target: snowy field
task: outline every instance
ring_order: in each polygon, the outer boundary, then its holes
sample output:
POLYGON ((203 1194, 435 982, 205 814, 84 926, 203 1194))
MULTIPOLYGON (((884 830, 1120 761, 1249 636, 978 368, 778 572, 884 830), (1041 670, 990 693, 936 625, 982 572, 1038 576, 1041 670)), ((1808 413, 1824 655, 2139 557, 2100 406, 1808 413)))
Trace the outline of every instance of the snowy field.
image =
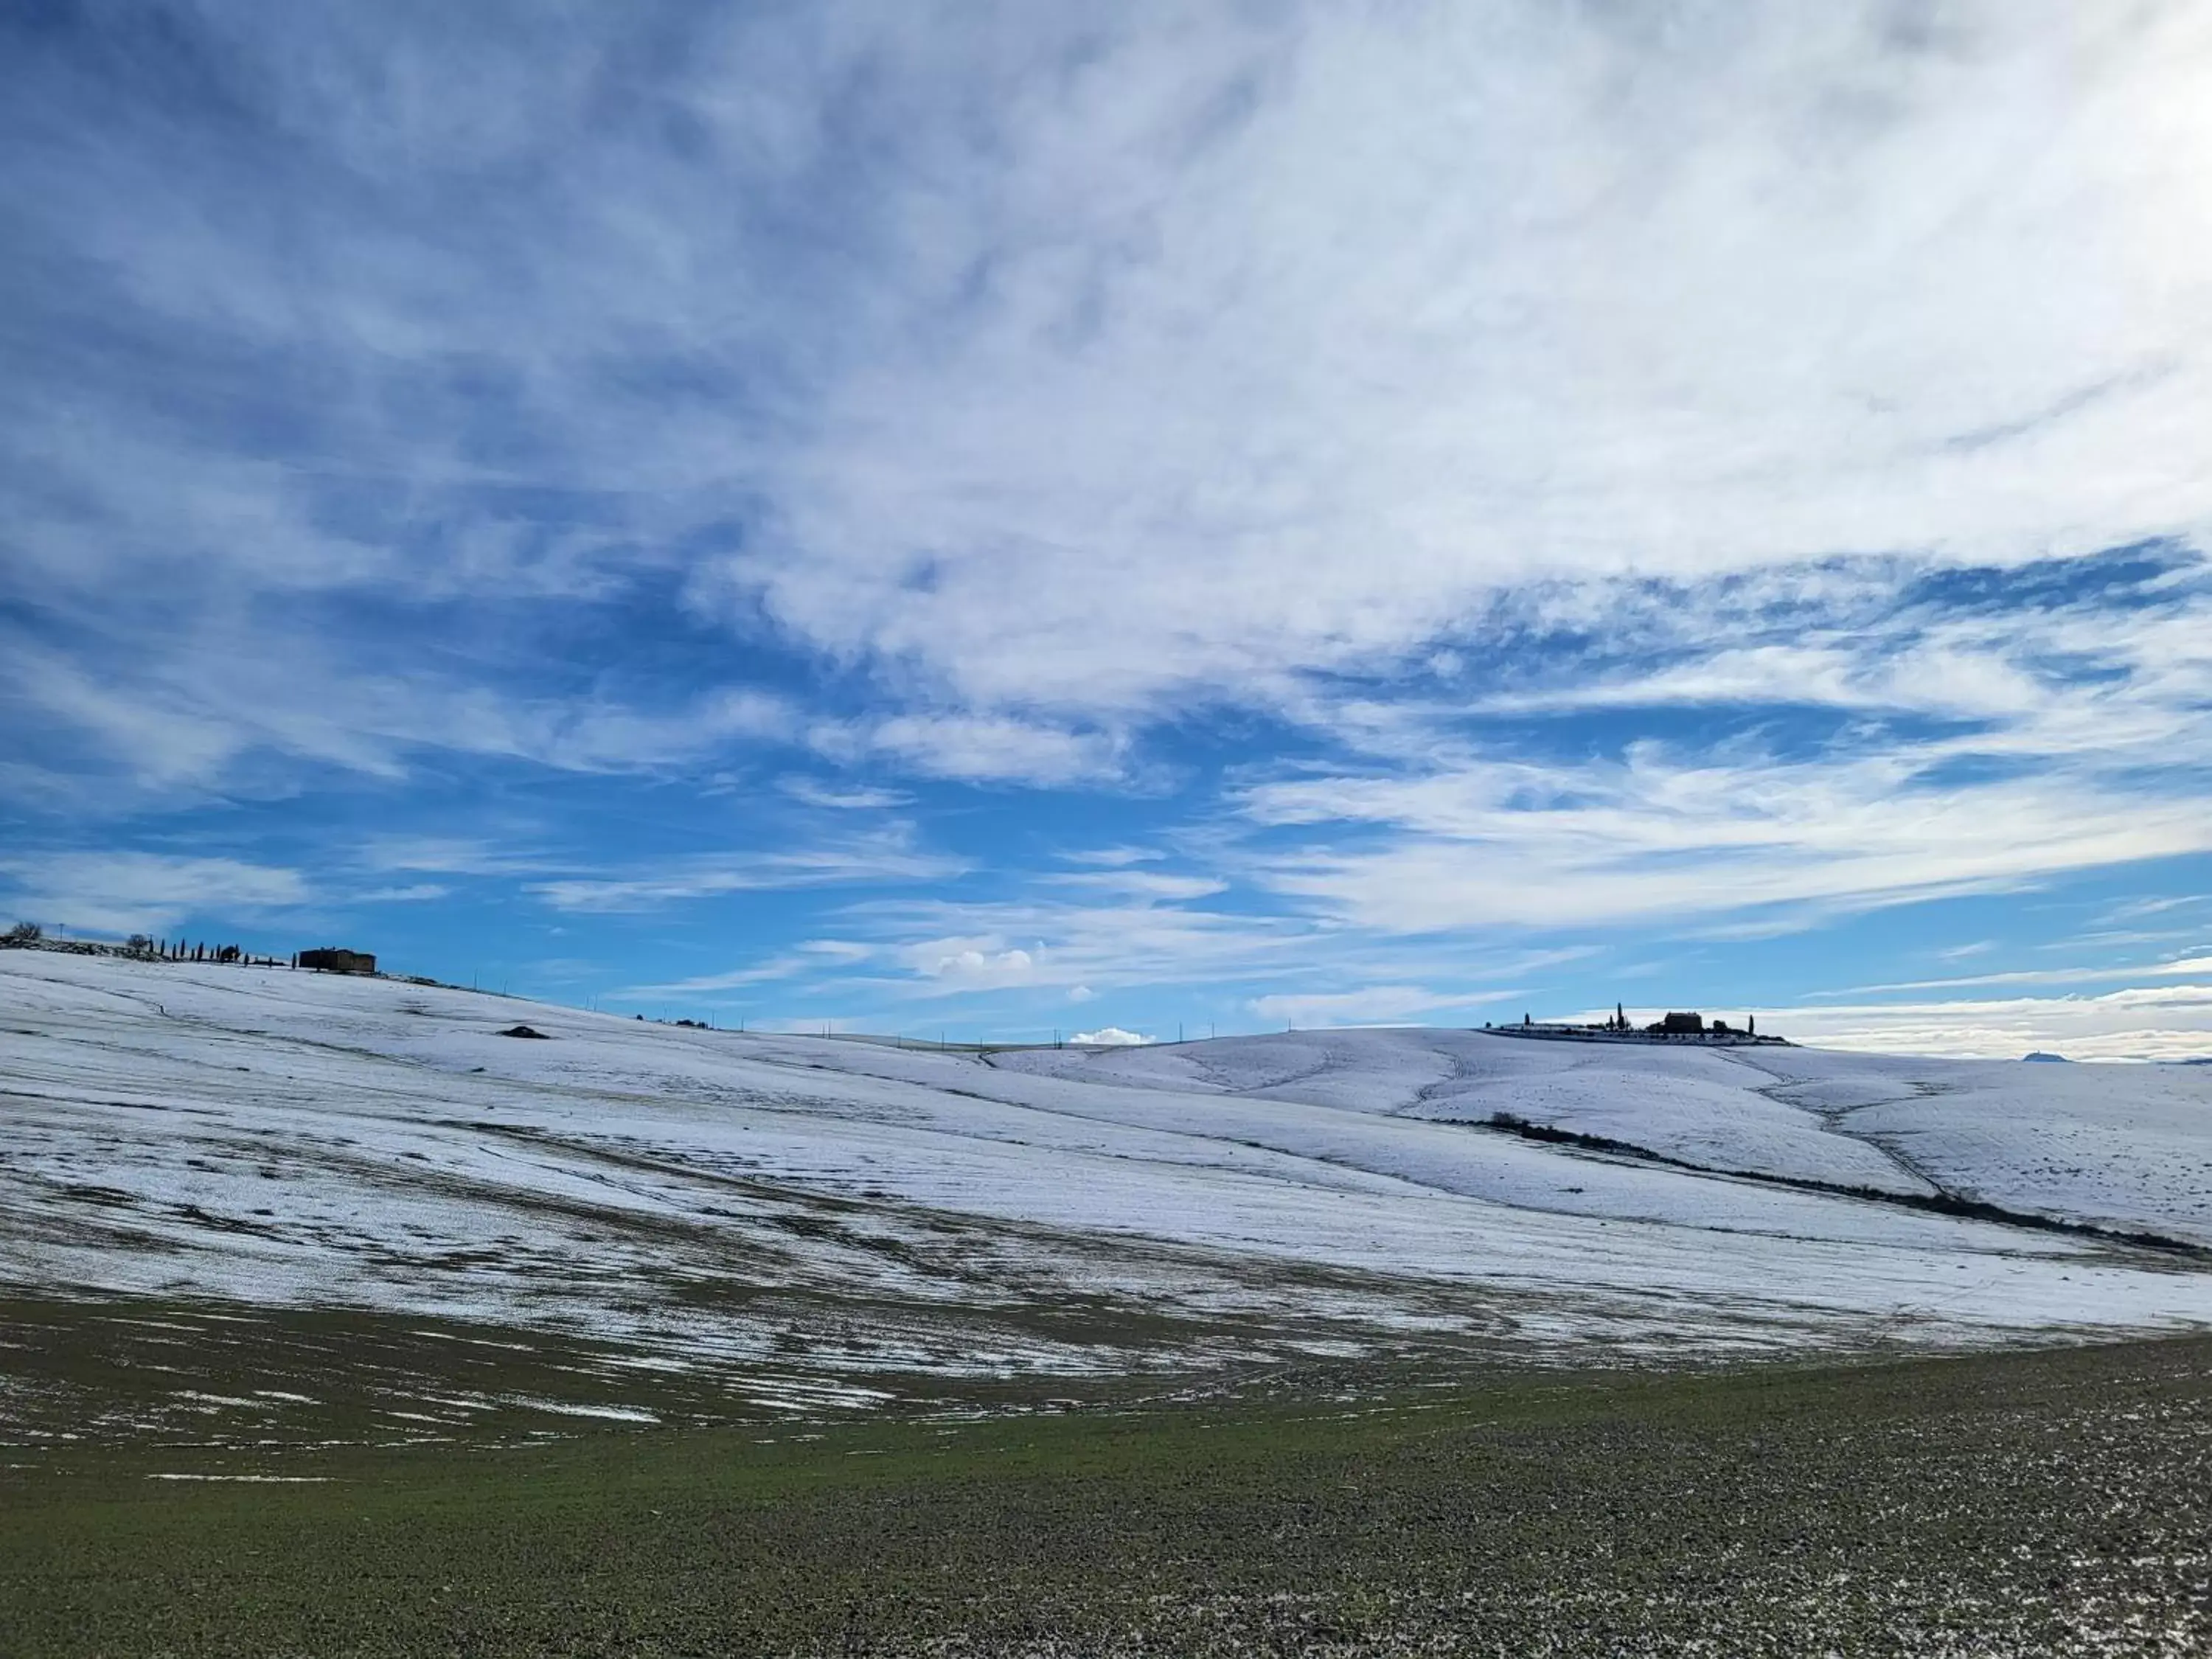
POLYGON ((20 951, 0 954, 0 1280, 27 1295, 149 1295, 213 1304, 351 1308, 588 1334, 647 1367, 720 1364, 755 1376, 763 1398, 865 1401, 886 1376, 1075 1376, 1443 1343, 1510 1359, 1620 1361, 1791 1348, 1942 1345, 2212 1326, 2212 1255, 1944 1215, 1790 1182, 1975 1198, 2027 1213, 2212 1248, 2212 1069, 1943 1062, 1778 1048, 1729 1050, 1528 1042, 1443 1029, 1301 1033, 1106 1052, 940 1053, 886 1044, 689 1030, 398 981, 20 951), (1488 1126, 1495 1113, 1643 1147, 1667 1162, 1534 1142, 1488 1126), (499 1036, 525 1020, 550 1041, 499 1036))

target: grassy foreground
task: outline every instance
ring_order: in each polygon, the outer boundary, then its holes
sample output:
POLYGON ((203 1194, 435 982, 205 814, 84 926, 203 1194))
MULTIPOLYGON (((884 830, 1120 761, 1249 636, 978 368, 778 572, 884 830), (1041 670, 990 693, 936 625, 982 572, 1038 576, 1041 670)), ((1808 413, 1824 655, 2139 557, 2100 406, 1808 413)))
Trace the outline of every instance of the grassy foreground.
POLYGON ((998 1653, 2177 1654, 2212 1649, 2212 1340, 2196 1339, 2062 1352, 1706 1376, 1528 1379, 1373 1399, 1243 1400, 1127 1413, 592 1431, 544 1444, 289 1447, 196 1462, 189 1448, 108 1444, 0 1472, 0 1647, 20 1655, 998 1653), (214 1473, 288 1476, 278 1484, 154 1477, 214 1473))

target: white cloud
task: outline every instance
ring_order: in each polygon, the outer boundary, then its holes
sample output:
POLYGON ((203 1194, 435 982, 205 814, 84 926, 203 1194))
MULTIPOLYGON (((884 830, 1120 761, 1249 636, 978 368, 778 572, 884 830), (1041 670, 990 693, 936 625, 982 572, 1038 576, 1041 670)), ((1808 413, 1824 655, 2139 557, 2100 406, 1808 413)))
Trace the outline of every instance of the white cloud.
POLYGON ((1498 678, 1522 683, 1477 705, 1486 714, 1734 703, 1752 713, 1722 738, 1638 742, 1583 756, 1469 743, 1466 721, 1444 707, 1407 702, 1358 728, 1365 753, 1338 766, 1310 761, 1245 784, 1237 805, 1268 837, 1250 878, 1357 924, 1406 931, 1492 923, 1531 927, 1696 917, 1707 938, 1769 935, 1843 912, 1955 893, 2021 886, 2081 870, 2212 848, 2203 787, 2212 770, 2212 600, 2203 565, 2183 562, 2108 614, 2079 594, 1949 615, 1931 599, 1901 605, 1872 570, 1831 572, 1813 596, 1769 583, 1717 606, 1709 590, 1644 591, 1603 619, 1573 617, 1605 656, 1595 672, 1587 649, 1531 653, 1498 678), (1778 713, 1807 704, 1869 717, 1793 733, 1778 713))
POLYGON ((792 951, 721 973, 691 977, 675 981, 634 986, 608 994, 617 1000, 635 1000, 686 995, 701 996, 771 984, 852 967, 878 954, 875 947, 851 941, 830 939, 804 940, 792 951))
MULTIPOLYGON (((902 197, 915 282, 884 308, 885 331, 836 384, 783 505, 785 539, 732 556, 727 570, 788 626, 830 647, 924 664, 961 697, 1088 708, 1144 706, 1183 685, 1223 690, 1412 648, 1504 586, 1635 572, 1700 575, 1869 550, 2012 562, 2212 522, 2212 487, 2186 439, 2212 412, 2204 313, 2212 210, 2185 159, 2212 144, 2212 113, 2197 94, 2212 40, 2191 11, 2087 14, 2059 4, 1958 6, 1923 29, 1873 4, 1672 15, 1663 31, 1615 9, 1417 9, 1387 19, 1301 9, 1273 32, 1243 18, 1170 28, 1140 8, 1043 95, 991 98, 988 141, 926 125, 916 161, 968 181, 958 199, 902 197), (939 283, 970 283, 949 314, 939 283)), ((982 66, 926 58, 962 86, 982 66)))
POLYGON ((1761 1028, 1806 1043, 1878 1051, 2016 1059, 2033 1050, 2057 1051, 2075 1060, 2173 1060, 2212 1055, 2212 984, 2184 984, 2153 988, 2132 987, 2095 996, 1870 1004, 1756 1011, 1761 1028))
POLYGON ((367 903, 412 902, 431 902, 448 896, 452 889, 441 884, 424 883, 369 890, 355 896, 355 902, 367 903))
POLYGON ((49 927, 106 934, 161 931, 191 919, 213 926, 232 919, 262 920, 267 914, 307 904, 313 893, 299 871, 231 860, 136 853, 55 854, 0 858, 0 871, 15 890, 3 902, 23 916, 49 927))
POLYGON ((1923 716, 1948 728, 1918 744, 1928 763, 1965 756, 2164 765, 2212 759, 2200 714, 2212 691, 2212 598, 2204 562, 2174 551, 2165 580, 2135 580, 2117 605, 2094 586, 2070 598, 2051 592, 1990 612, 1953 612, 1935 599, 1900 600, 1895 564, 1882 561, 1831 573, 1822 592, 1808 596, 1776 580, 1616 592, 1595 649, 1560 650, 1504 676, 1474 704, 1481 714, 1511 715, 1722 706, 1748 709, 1811 707, 1872 717, 1923 716))
POLYGON ((1075 1033, 1068 1040, 1073 1046, 1116 1047, 1149 1045, 1156 1040, 1152 1037, 1110 1025, 1095 1031, 1075 1033))
POLYGON ((1299 943, 1312 941, 1312 926, 1294 917, 1240 915, 1140 901, 1091 904, 1027 901, 963 902, 927 898, 872 902, 847 908, 847 926, 879 939, 907 975, 881 987, 897 997, 940 996, 966 990, 1031 987, 1071 994, 1167 982, 1195 983, 1252 974, 1305 971, 1294 957, 1299 943))
POLYGON ((798 774, 779 779, 778 787, 805 805, 841 811, 864 811, 894 808, 908 804, 912 798, 903 792, 866 786, 835 787, 798 774))
POLYGON ((850 762, 872 757, 889 758, 920 775, 970 781, 1008 781, 1044 785, 1113 779, 1121 773, 1125 740, 1103 732, 1081 731, 996 714, 939 713, 901 714, 857 721, 818 723, 809 732, 811 744, 829 758, 850 762))
POLYGON ((1849 909, 2021 885, 2072 870, 2212 849, 2212 822, 2193 794, 2130 797, 2063 771, 1942 787, 1919 781, 1927 757, 1911 752, 1790 763, 1758 752, 1717 763, 1646 744, 1617 763, 1551 765, 1461 756, 1451 769, 1401 775, 1311 777, 1261 783, 1247 793, 1244 810, 1266 826, 1341 826, 1365 832, 1339 845, 1323 838, 1255 862, 1255 878, 1364 926, 1409 933, 1494 924, 1536 928, 1781 908, 1783 927, 1849 909))
POLYGON ((2198 956, 2160 963, 2095 968, 2063 968, 2001 971, 1980 975, 1848 987, 1819 995, 1841 997, 1913 990, 1943 989, 2039 984, 2083 984, 2212 975, 2212 957, 2198 956))
POLYGON ((504 745, 511 751, 566 770, 645 770, 676 763, 714 751, 733 740, 784 741, 796 737, 799 723, 796 712, 781 698, 745 689, 726 689, 694 698, 687 706, 672 712, 647 713, 617 706, 559 706, 531 712, 531 718, 516 722, 504 745))
MULTIPOLYGON (((974 994, 1054 992, 1079 1006, 1111 993, 1170 986, 1192 988, 1225 1016, 1232 986, 1258 984, 1277 988, 1276 996, 1314 996, 1317 1010, 1332 999, 1402 995, 1401 975, 1413 973, 1457 984, 1510 983, 1595 953, 1592 945, 1498 946, 1459 942, 1418 945, 1341 925, 1326 917, 1242 913, 1169 902, 960 902, 927 899, 859 903, 845 908, 846 926, 879 942, 877 957, 902 972, 845 981, 856 994, 865 989, 899 1002, 974 994)), ((1478 994, 1438 997, 1437 1006, 1486 1000, 1478 994)), ((1001 1006, 1035 1008, 1033 998, 1012 997, 1001 1006)))
POLYGON ((1047 878, 1053 884, 1124 896, 1140 900, 1186 902, 1217 895, 1225 890, 1229 883, 1218 876, 1183 874, 1127 868, 1060 874, 1047 878))
MULTIPOLYGON (((736 603, 908 705, 876 720, 805 722, 821 744, 946 777, 1053 782, 1124 775, 1130 721, 1209 700, 1295 701, 1303 672, 1420 657, 1448 674, 1480 653, 1429 646, 1526 584, 1791 567, 1855 550, 2011 563, 2212 524, 2212 483, 2195 454, 2212 407, 2205 308, 2212 216, 2194 161, 2212 142, 2212 27, 2197 11, 1969 0, 1929 21, 1853 2, 1781 11, 1413 7, 1382 18, 1298 4, 1256 14, 1137 3, 1101 16, 857 5, 699 18, 647 72, 621 22, 386 15, 343 27, 205 12, 206 51, 236 64, 294 164, 266 220, 238 216, 234 151, 201 142, 161 100, 106 99, 105 121, 50 119, 48 147, 17 149, 8 200, 33 234, 117 287, 41 293, 43 331, 121 316, 131 338, 197 341, 269 403, 253 443, 222 422, 161 421, 129 379, 72 378, 70 422, 31 398, 1 428, 21 476, 15 579, 60 615, 119 628, 118 593, 150 610, 137 646, 175 641, 136 696, 50 680, 52 714, 100 731, 157 774, 207 775, 246 744, 387 767, 406 745, 453 744, 583 769, 675 763, 720 743, 787 740, 794 713, 750 692, 658 712, 449 683, 404 706, 406 675, 346 687, 298 718, 258 694, 204 709, 185 685, 243 599, 355 592, 593 603, 672 576, 707 614, 736 603), (477 211, 485 166, 547 181, 477 211)), ((328 627, 264 614, 261 657, 325 658, 328 627)), ((1753 657, 1712 665, 1703 696, 1787 668, 1753 657)), ((1845 694, 1872 696, 1844 647, 1809 665, 1845 694)), ((99 92, 65 77, 26 91, 61 100, 99 92)))
POLYGON ((946 880, 962 872, 964 865, 951 857, 915 849, 903 833, 855 841, 836 845, 763 852, 739 852, 686 859, 648 873, 616 877, 573 877, 531 884, 527 890, 556 909, 575 912, 612 913, 651 910, 673 903, 751 891, 793 890, 839 884, 894 884, 946 880))
POLYGON ((27 641, 11 640, 9 651, 0 653, 0 673, 11 682, 17 698, 40 718, 93 738, 100 746, 156 787, 200 780, 215 775, 233 758, 246 740, 229 724, 194 709, 183 699, 134 696, 103 677, 94 677, 58 653, 27 641))
POLYGON ((482 876, 552 873, 562 866, 540 853, 516 845, 525 838, 520 831, 513 841, 504 842, 479 838, 386 834, 366 836, 351 848, 355 860, 362 868, 378 872, 482 876))
POLYGON ((859 941, 825 938, 804 940, 796 948, 802 954, 822 961, 847 963, 865 960, 877 954, 877 946, 859 941))
POLYGON ((0 655, 0 679, 41 723, 88 736, 143 788, 157 793, 218 785, 257 751, 395 781, 406 775, 408 756, 425 749, 527 762, 568 772, 630 773, 666 770, 739 743, 785 743, 799 737, 799 718, 782 699, 739 687, 695 693, 673 708, 641 708, 600 699, 554 699, 514 693, 429 672, 399 677, 354 665, 349 656, 374 654, 351 642, 304 645, 272 653, 264 637, 203 630, 186 655, 155 641, 98 677, 37 643, 10 641, 0 655), (317 660, 316 672, 303 676, 291 665, 301 658, 317 660), (207 672, 208 656, 223 659, 222 672, 207 672))
POLYGON ((818 965, 802 957, 787 954, 775 957, 742 969, 667 982, 633 986, 607 994, 614 1000, 634 1000, 687 995, 702 995, 782 981, 818 965))
POLYGON ((1023 948, 993 949, 991 940, 975 945, 955 940, 939 940, 911 946, 903 954, 908 962, 929 978, 965 988, 1026 984, 1037 975, 1037 960, 1023 948))

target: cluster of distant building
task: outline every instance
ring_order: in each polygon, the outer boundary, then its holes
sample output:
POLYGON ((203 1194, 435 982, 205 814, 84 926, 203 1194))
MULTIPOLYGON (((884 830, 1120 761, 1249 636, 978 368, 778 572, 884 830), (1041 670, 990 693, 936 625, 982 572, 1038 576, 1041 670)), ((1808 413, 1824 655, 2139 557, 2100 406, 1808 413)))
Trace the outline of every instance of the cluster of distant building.
POLYGON ((1668 1012, 1659 1020, 1639 1027, 1629 1019, 1622 1005, 1617 1004, 1614 1016, 1597 1024, 1539 1023, 1525 1013, 1519 1025, 1486 1025, 1486 1029, 1503 1035, 1559 1041, 1686 1042, 1729 1046, 1783 1042, 1786 1040, 1772 1035, 1762 1036, 1757 1032, 1755 1016, 1747 1016, 1741 1028, 1717 1018, 1709 1022, 1698 1012, 1668 1012))

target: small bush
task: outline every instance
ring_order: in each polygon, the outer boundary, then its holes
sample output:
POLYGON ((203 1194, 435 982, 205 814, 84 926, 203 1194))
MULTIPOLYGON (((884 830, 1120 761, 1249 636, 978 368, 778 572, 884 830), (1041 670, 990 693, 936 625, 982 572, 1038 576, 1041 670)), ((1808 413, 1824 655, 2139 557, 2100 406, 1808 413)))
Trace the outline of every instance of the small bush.
POLYGON ((27 921, 18 921, 3 934, 0 934, 0 945, 23 947, 35 945, 43 939, 43 928, 38 924, 27 921))

